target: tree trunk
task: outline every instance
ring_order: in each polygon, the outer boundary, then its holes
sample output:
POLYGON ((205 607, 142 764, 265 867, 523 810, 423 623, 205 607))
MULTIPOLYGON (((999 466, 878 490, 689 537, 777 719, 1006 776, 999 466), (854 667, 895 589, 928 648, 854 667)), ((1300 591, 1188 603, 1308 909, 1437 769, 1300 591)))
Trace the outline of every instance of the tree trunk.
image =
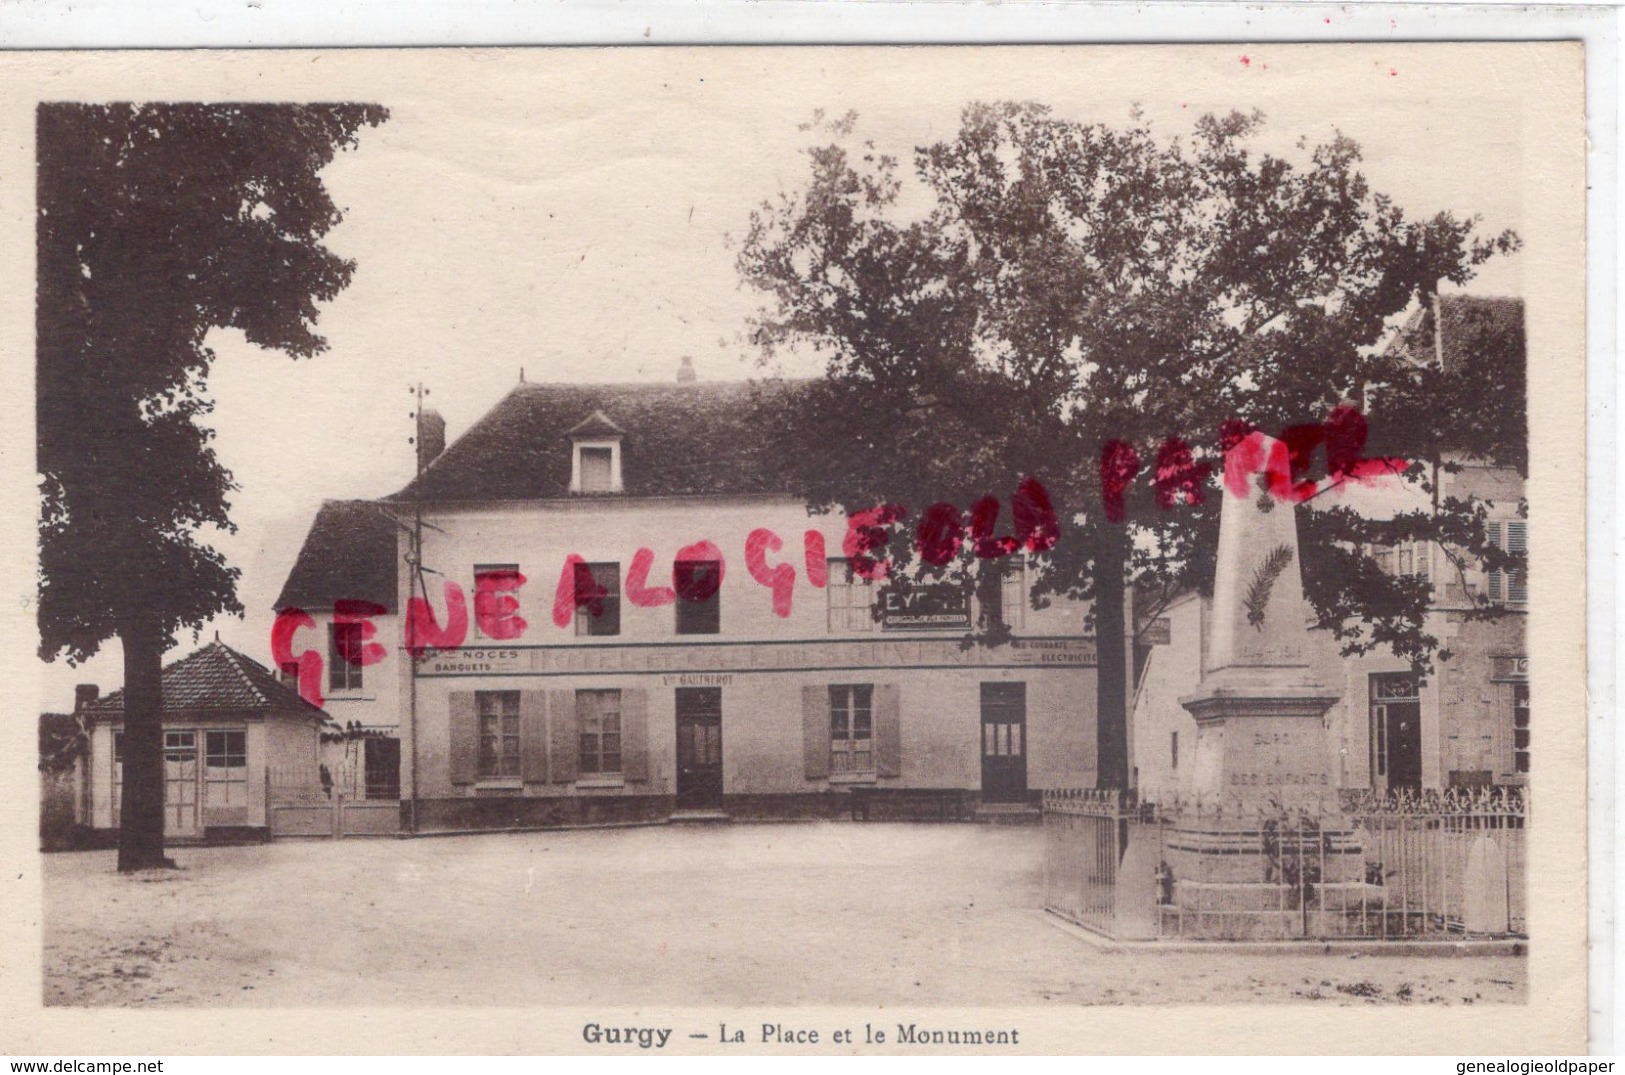
POLYGON ((161 682, 163 646, 162 630, 149 620, 137 619, 125 622, 120 631, 124 662, 123 771, 117 868, 121 872, 174 866, 164 855, 165 793, 161 682))
POLYGON ((1128 741, 1128 680, 1126 668, 1125 611, 1125 572, 1128 553, 1127 535, 1125 527, 1103 523, 1094 559, 1094 615, 1097 658, 1097 788, 1119 790, 1129 788, 1128 741))

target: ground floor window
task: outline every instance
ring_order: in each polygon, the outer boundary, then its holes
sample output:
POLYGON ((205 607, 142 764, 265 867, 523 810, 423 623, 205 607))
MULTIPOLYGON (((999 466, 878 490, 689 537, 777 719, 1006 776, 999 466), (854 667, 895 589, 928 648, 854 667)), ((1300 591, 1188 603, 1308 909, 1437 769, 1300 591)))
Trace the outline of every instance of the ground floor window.
POLYGON ((477 691, 475 694, 479 733, 478 775, 482 778, 520 777, 520 695, 518 691, 477 691))
POLYGON ((579 728, 579 773, 584 774, 620 774, 622 770, 621 729, 621 692, 617 690, 577 690, 576 695, 576 710, 579 728))
POLYGON ((1527 774, 1530 770, 1530 692, 1528 683, 1518 683, 1513 685, 1513 749, 1514 771, 1521 774, 1527 774))
POLYGON ((861 772, 874 770, 872 703, 874 686, 867 684, 833 685, 829 688, 831 772, 861 772))
POLYGON ((206 805, 212 808, 247 808, 247 794, 246 732, 241 730, 210 730, 205 733, 205 759, 206 805))
POLYGON ((370 799, 396 799, 400 797, 400 740, 393 738, 371 737, 363 740, 363 760, 366 797, 370 799))
POLYGON ((120 825, 122 786, 123 756, 123 731, 114 731, 113 739, 111 814, 111 825, 116 826, 120 825))

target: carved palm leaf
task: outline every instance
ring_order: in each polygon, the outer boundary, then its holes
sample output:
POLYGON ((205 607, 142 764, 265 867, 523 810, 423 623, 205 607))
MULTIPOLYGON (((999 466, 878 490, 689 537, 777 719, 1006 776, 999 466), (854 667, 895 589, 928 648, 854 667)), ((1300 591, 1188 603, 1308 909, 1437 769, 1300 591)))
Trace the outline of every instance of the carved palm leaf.
POLYGON ((1280 545, 1267 554, 1256 570, 1244 598, 1248 623, 1261 631, 1265 617, 1265 610, 1275 583, 1283 571, 1294 561, 1294 551, 1288 545, 1280 545))

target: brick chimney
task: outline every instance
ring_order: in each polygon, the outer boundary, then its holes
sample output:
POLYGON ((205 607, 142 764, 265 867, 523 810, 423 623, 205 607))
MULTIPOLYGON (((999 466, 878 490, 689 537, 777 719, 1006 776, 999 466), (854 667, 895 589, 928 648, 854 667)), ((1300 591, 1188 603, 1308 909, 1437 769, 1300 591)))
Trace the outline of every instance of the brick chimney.
POLYGON ((75 695, 74 712, 81 712, 97 701, 99 697, 99 687, 94 684, 77 684, 75 688, 75 695))
POLYGON ((697 379, 697 375, 692 363, 692 357, 684 355, 681 359, 676 379, 679 384, 694 383, 697 379))
POLYGON ((445 421, 435 410, 423 409, 419 417, 417 442, 418 464, 420 469, 426 468, 445 450, 445 421))

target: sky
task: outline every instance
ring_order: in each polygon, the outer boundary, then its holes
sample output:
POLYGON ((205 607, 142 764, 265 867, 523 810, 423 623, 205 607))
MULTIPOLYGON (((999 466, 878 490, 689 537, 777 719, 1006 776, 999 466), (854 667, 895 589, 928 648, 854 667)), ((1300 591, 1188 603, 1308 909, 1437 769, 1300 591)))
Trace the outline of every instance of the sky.
MULTIPOLYGON (((281 99, 365 99, 388 105, 393 115, 326 170, 327 185, 346 215, 327 245, 358 262, 352 285, 322 309, 319 326, 331 349, 308 361, 260 351, 223 331, 210 339, 219 356, 209 379, 217 453, 241 485, 231 504, 239 530, 214 542, 239 569, 244 619, 222 617, 202 630, 268 664, 271 607, 321 500, 387 496, 413 475, 411 386, 422 381, 454 440, 520 381, 669 381, 686 355, 705 381, 761 375, 742 333, 758 299, 739 284, 730 237, 743 235, 752 207, 803 180, 807 119, 856 110, 861 134, 906 160, 912 147, 952 136, 962 107, 975 100, 1037 100, 1077 120, 1125 124, 1137 104, 1163 137, 1186 133, 1202 112, 1262 109, 1268 122, 1258 148, 1291 155, 1300 136, 1318 144, 1340 130, 1364 147, 1366 177, 1414 217, 1444 209, 1483 216, 1486 232, 1525 225, 1532 124, 1528 87, 1543 74, 1509 65, 1505 51, 1379 45, 1331 53, 1299 45, 1146 51, 1142 49, 1028 50, 660 50, 416 53, 337 58, 325 84, 269 54, 252 55, 281 99)), ((46 665, 43 707, 66 710, 78 681, 116 690, 122 678, 115 643, 83 667, 46 665)), ((1491 264, 1466 290, 1483 294, 1523 294, 1531 248, 1491 264)), ((197 645, 188 634, 166 660, 197 645)))

